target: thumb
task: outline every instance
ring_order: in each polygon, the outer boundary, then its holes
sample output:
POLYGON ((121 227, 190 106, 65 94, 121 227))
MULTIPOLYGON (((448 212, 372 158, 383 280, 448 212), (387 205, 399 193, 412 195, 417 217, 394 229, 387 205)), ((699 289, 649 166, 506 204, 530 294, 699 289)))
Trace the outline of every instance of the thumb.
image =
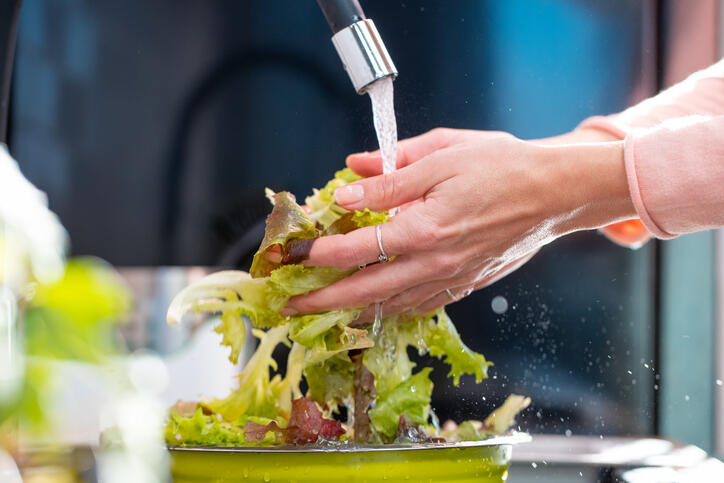
POLYGON ((335 201, 341 206, 349 210, 368 208, 375 211, 381 211, 397 207, 416 200, 422 197, 435 186, 450 176, 445 166, 450 163, 435 163, 435 157, 431 156, 421 161, 391 173, 375 176, 351 183, 335 190, 335 201))

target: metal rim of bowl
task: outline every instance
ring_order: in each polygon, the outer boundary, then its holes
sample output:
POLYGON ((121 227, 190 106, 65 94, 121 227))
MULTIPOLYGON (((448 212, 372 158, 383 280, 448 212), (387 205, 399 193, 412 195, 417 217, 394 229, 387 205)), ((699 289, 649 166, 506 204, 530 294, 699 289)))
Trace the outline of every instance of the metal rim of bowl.
POLYGON ((241 447, 183 446, 168 446, 168 450, 177 451, 207 452, 248 453, 307 453, 332 452, 369 452, 423 450, 450 449, 489 446, 510 445, 530 442, 532 438, 529 434, 514 432, 513 434, 495 437, 480 441, 471 441, 436 443, 421 443, 401 445, 397 444, 380 445, 346 446, 281 446, 257 447, 259 446, 241 447))

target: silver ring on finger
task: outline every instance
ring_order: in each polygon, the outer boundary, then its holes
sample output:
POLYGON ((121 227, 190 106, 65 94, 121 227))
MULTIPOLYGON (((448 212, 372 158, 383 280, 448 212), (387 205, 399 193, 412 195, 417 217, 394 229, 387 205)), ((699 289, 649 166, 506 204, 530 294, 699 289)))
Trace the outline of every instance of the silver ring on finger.
POLYGON ((375 227, 376 235, 378 246, 380 253, 377 260, 381 263, 389 262, 389 258, 384 250, 382 242, 381 225, 377 224, 375 227))
POLYGON ((445 289, 445 292, 453 302, 457 302, 458 300, 451 291, 450 289, 445 289))

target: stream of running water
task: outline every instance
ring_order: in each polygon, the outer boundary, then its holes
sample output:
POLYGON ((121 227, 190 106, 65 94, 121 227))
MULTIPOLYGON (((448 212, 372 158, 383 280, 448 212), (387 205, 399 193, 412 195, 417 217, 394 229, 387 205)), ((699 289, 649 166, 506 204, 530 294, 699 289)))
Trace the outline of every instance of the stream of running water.
MULTIPOLYGON (((367 88, 367 93, 370 97, 373 113, 374 125, 378 140, 382 159, 382 170, 385 175, 396 170, 397 146, 397 129, 394 105, 394 95, 393 80, 390 76, 376 81, 367 88)), ((375 316, 372 331, 375 336, 379 336, 382 331, 382 302, 377 302, 375 306, 375 316)), ((389 216, 394 216, 397 212, 397 207, 389 210, 389 216)))

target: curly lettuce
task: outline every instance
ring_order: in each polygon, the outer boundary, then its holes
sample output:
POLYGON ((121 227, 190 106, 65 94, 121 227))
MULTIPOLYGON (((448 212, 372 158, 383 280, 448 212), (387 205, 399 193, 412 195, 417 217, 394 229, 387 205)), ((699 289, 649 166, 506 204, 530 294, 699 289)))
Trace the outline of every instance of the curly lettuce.
POLYGON ((427 424, 430 408, 430 402, 433 384, 429 378, 430 368, 425 368, 416 374, 410 377, 390 391, 379 395, 375 405, 368 413, 373 426, 377 432, 385 436, 388 440, 393 439, 396 434, 400 418, 404 417, 418 424, 427 424))
POLYGON ((305 199, 305 202, 311 211, 310 217, 318 223, 323 229, 327 228, 349 211, 336 204, 334 197, 334 193, 336 189, 347 184, 361 179, 361 177, 348 168, 335 172, 335 177, 331 180, 320 190, 314 189, 313 194, 305 199))
MULTIPOLYGON (((216 444, 288 441, 305 443, 317 439, 305 434, 297 438, 295 431, 304 426, 298 420, 292 425, 293 407, 306 408, 319 417, 316 403, 329 416, 341 405, 346 406, 355 442, 438 441, 437 436, 428 437, 424 428, 428 422, 433 385, 429 377, 430 367, 416 371, 407 351, 411 348, 442 360, 450 366, 448 375, 456 386, 463 375, 471 375, 479 384, 486 376, 490 362, 464 344, 448 315, 442 310, 423 316, 392 316, 383 320, 384 332, 373 337, 358 320, 362 309, 346 309, 283 317, 280 312, 290 298, 328 286, 354 273, 358 269, 342 270, 330 267, 305 267, 301 263, 308 255, 317 237, 345 234, 357 229, 388 222, 388 214, 369 211, 348 211, 334 203, 334 190, 360 177, 347 169, 338 172, 325 187, 306 199, 308 211, 298 205, 291 193, 266 191, 274 207, 267 221, 265 236, 257 253, 250 272, 226 271, 211 275, 186 288, 172 302, 168 315, 169 323, 177 322, 187 312, 206 313, 220 317, 215 329, 221 336, 221 343, 230 348, 230 361, 237 362, 246 334, 246 318, 255 328, 252 332, 261 342, 240 375, 238 387, 225 398, 208 401, 203 406, 210 414, 177 414, 170 421, 169 439, 180 434, 184 442, 216 440, 216 444), (284 378, 278 371, 272 353, 281 344, 291 347, 284 378), (305 398, 299 388, 303 378, 308 388, 305 398), (249 432, 243 440, 243 427, 249 432)), ((507 403, 484 423, 461 425, 463 433, 468 432, 471 438, 499 433, 501 427, 508 426, 523 404, 507 403)), ((338 437, 343 433, 332 420, 323 420, 331 436, 338 437)))

